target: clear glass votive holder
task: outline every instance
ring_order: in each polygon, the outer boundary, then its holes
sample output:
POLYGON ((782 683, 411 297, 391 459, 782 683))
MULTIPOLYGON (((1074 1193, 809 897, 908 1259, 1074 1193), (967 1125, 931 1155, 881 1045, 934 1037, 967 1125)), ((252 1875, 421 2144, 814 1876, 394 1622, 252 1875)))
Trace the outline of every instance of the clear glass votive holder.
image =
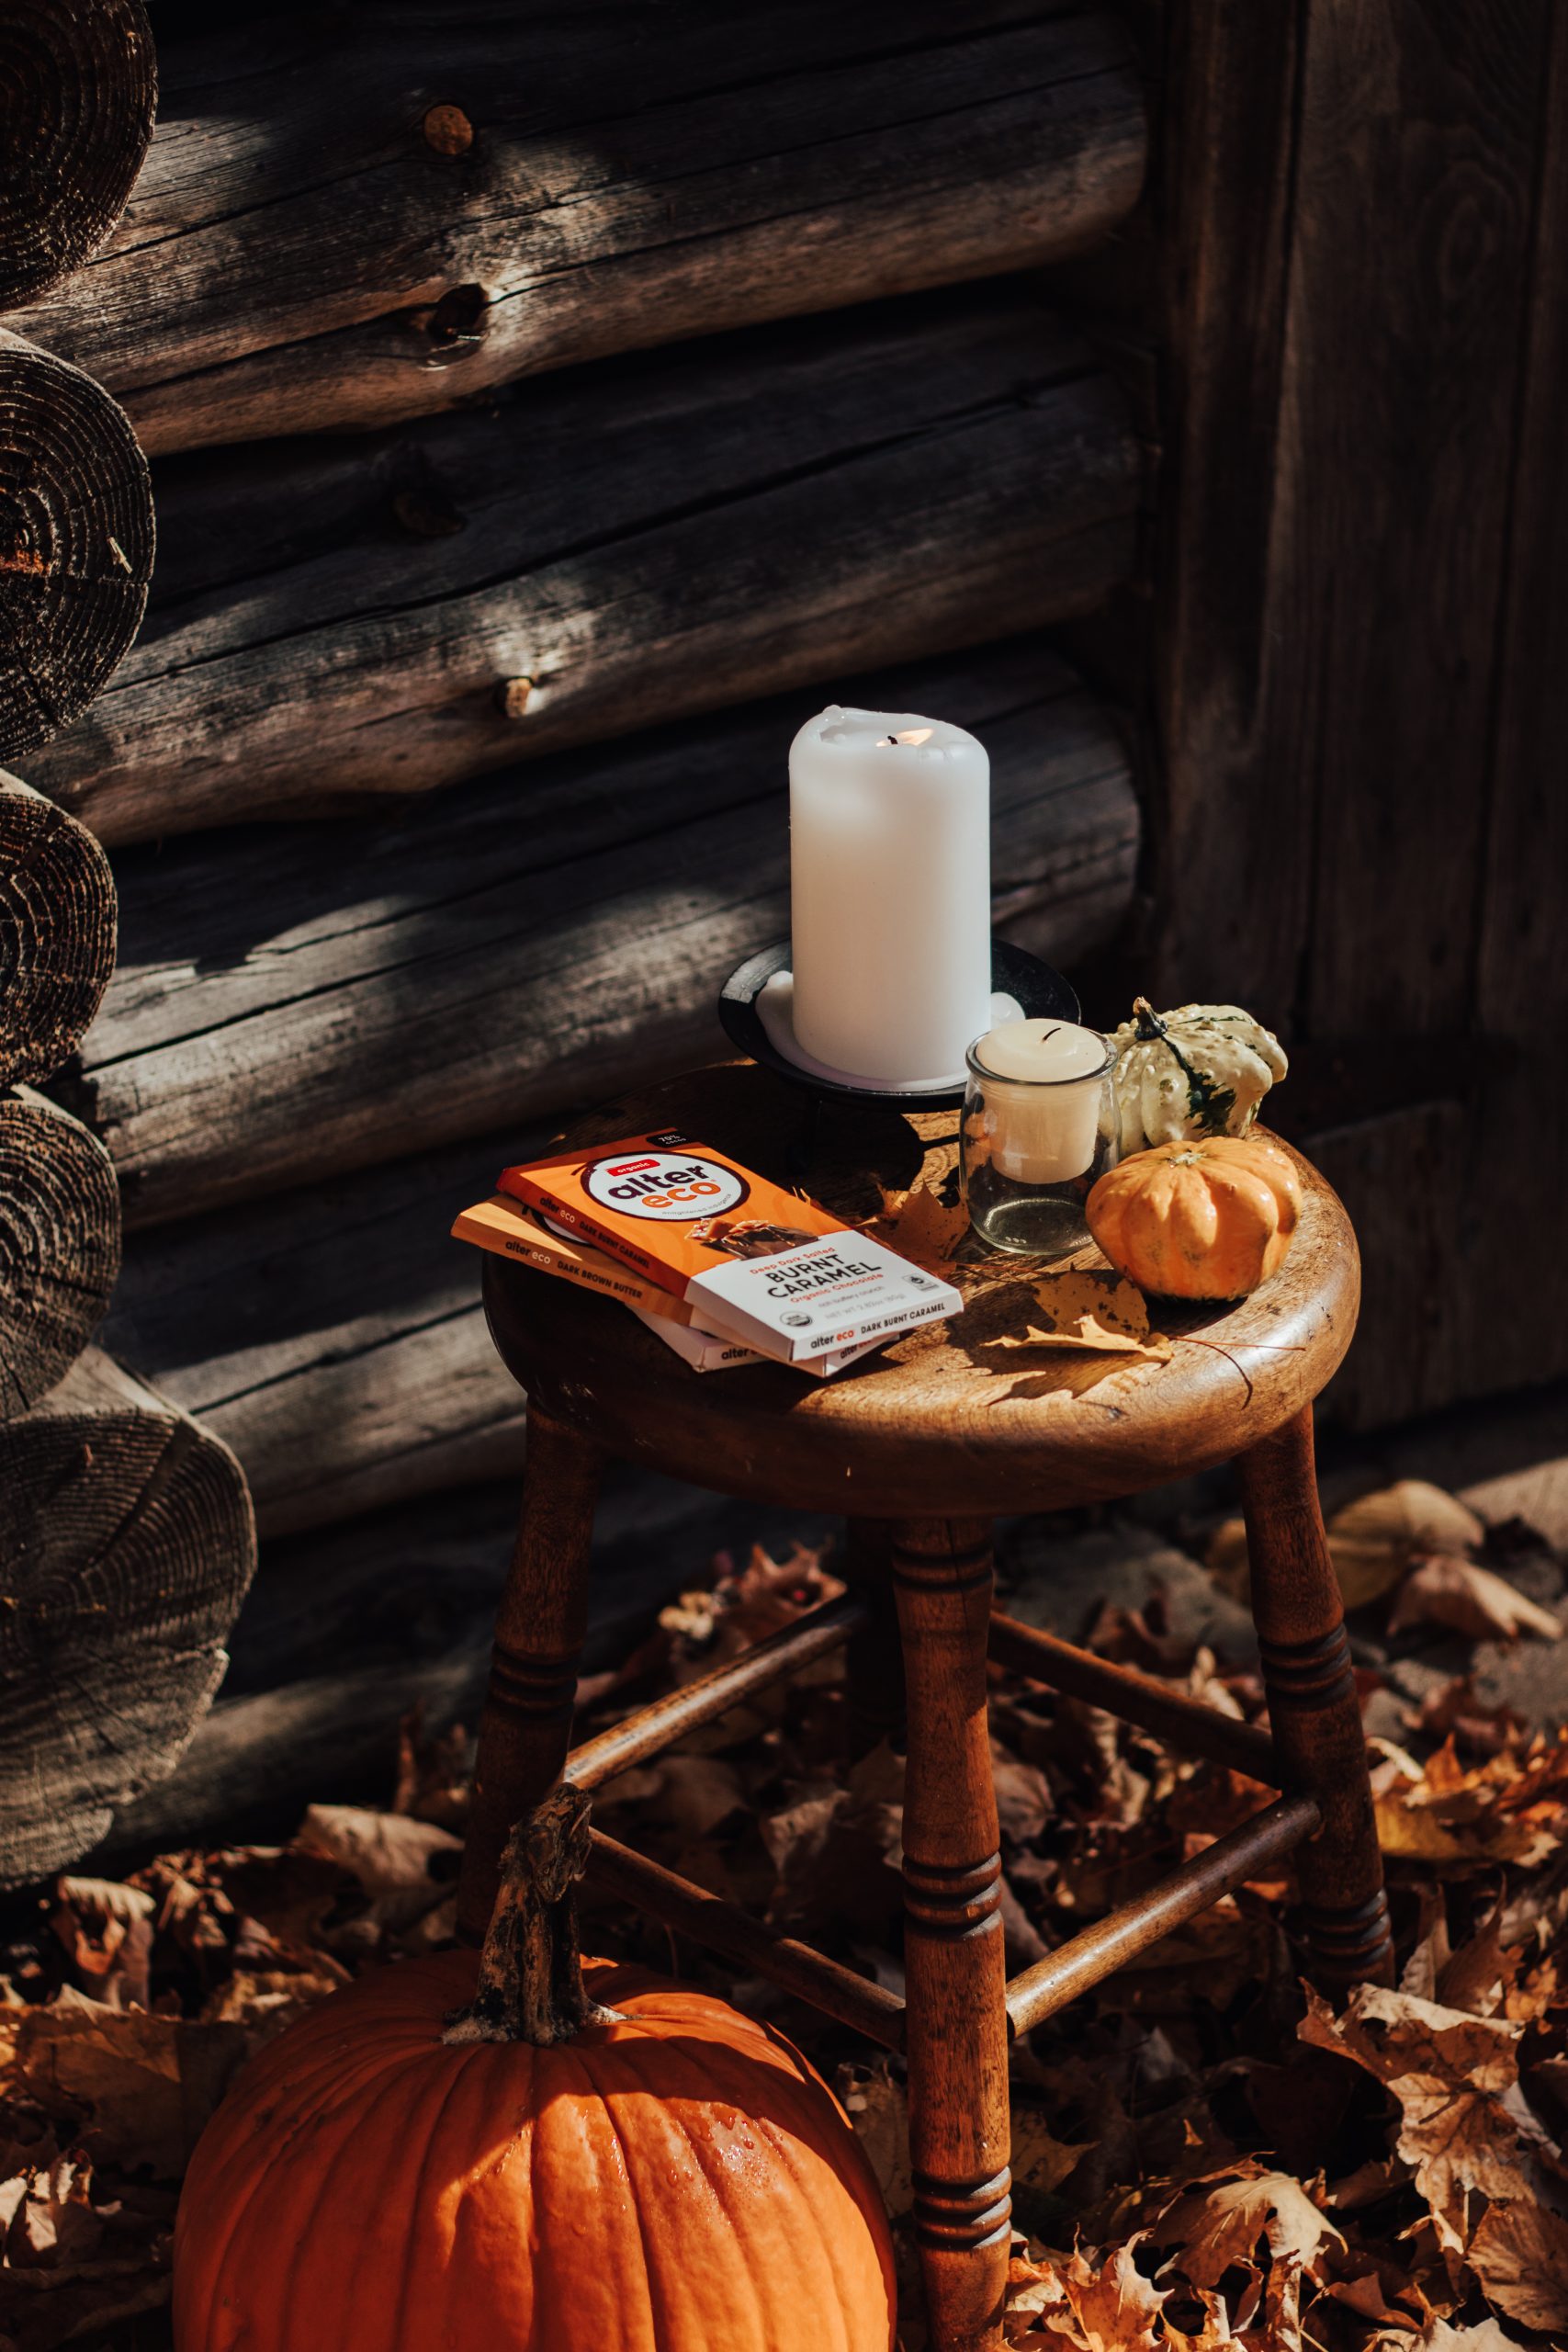
POLYGON ((1089 1239, 1083 1206, 1094 1182, 1116 1159, 1118 1128, 1112 1077, 1113 1051, 1107 1039, 1102 1064, 1089 1072, 1062 1079, 1004 1078, 987 1069, 980 1057, 984 1037, 967 1051, 968 1080, 961 1134, 962 1184, 973 1227, 990 1247, 1025 1256, 1059 1256, 1089 1239))

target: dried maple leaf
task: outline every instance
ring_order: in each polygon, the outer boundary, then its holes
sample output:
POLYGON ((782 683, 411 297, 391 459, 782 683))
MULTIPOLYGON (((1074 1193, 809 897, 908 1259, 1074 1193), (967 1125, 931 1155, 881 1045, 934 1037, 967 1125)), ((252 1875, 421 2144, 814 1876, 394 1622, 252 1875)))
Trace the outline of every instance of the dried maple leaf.
POLYGON ((989 1344, 999 1349, 1070 1349, 1134 1354, 1159 1362, 1169 1358, 1170 1341, 1150 1330, 1146 1303, 1135 1285, 1121 1275, 1093 1269, 1069 1268, 1039 1279, 1032 1291, 1042 1314, 1041 1323, 1031 1323, 1024 1333, 1001 1336, 989 1344))
POLYGON ((446 1898, 462 1850, 462 1841, 437 1825, 403 1815, 341 1805, 310 1805, 294 1841, 298 1849, 330 1860, 355 1878, 370 1900, 370 1917, 376 1925, 395 1930, 407 1928, 446 1898))
POLYGON ((1418 1558, 1401 1585, 1387 1623, 1391 1634, 1423 1622, 1444 1625, 1475 1639, 1499 1638, 1513 1641, 1526 1631, 1550 1642, 1562 1639, 1564 1628, 1558 1619, 1502 1577, 1473 1562, 1450 1554, 1430 1554, 1418 1558))
POLYGON ((235 2023, 197 2023, 181 2018, 114 2009, 74 1994, 68 1986, 53 2005, 0 2014, 0 2071, 46 2113, 63 2121, 96 2157, 148 2166, 157 2178, 177 2179, 203 2125, 252 2044, 246 2031, 235 2023))
POLYGON ((1223 2177, 1191 2187, 1164 2211, 1153 2233, 1160 2245, 1176 2244, 1179 2249, 1164 2267, 1179 2269, 1196 2287, 1216 2288, 1227 2267, 1254 2265, 1260 2245, 1273 2259, 1293 2260, 1314 2278, 1324 2275, 1325 2248, 1346 2244, 1343 2236, 1292 2176, 1249 2164, 1223 2177))
POLYGON ((1135 2235, 1092 2262, 1078 2249, 1058 2273, 1082 2342, 1091 2352, 1161 2352, 1159 2327, 1167 2295, 1138 2269, 1134 2251, 1143 2239, 1135 2235))
POLYGON ((1447 1491, 1423 1480, 1406 1479, 1360 1496, 1332 1513, 1327 1524, 1329 1545, 1348 1606, 1356 1606, 1391 1589, 1416 1557, 1433 1553, 1459 1554, 1483 1541, 1486 1528, 1474 1512, 1447 1491))
POLYGON ((1477 2191, 1494 2201, 1529 2198, 1532 2192, 1529 2155, 1545 2139, 1517 2088, 1520 2027, 1500 2018, 1482 2018, 1389 1989, 1362 1984, 1339 2018, 1314 1991, 1298 2032, 1309 2044, 1345 2054, 1387 2087, 1401 2109, 1394 2144, 1427 2203, 1445 2249, 1462 2253, 1470 2232, 1472 2197, 1477 2191))
POLYGON ((1489 2206, 1466 2248, 1466 2258, 1491 2304, 1531 2330, 1558 2333, 1568 2329, 1568 2219, 1535 2203, 1512 2202, 1489 2206))
POLYGON ((56 1906, 50 1920, 54 1933, 70 1956, 75 1974, 92 1984, 109 2007, 150 2007, 149 1974, 157 1901, 147 1890, 115 1882, 63 1875, 56 1883, 56 1906))
POLYGON ((1418 2336, 1403 2328, 1378 2335, 1363 2347, 1363 2352, 1521 2352, 1517 2339, 1505 2333, 1495 2320, 1487 2319, 1473 2326, 1455 2326, 1440 2316, 1433 2316, 1418 2336))
POLYGON ((1551 1854, 1568 1833, 1568 1736, 1552 1743, 1537 1741, 1522 1750, 1511 1747, 1466 1769, 1451 1738, 1423 1765, 1385 1740, 1371 1744, 1382 1758, 1373 1770, 1372 1785, 1380 1842, 1385 1853, 1436 1862, 1487 1860, 1533 1867, 1551 1854))
POLYGON ((1245 2160, 1220 2177, 1199 2181, 1164 2207, 1151 2231, 1158 2245, 1174 2247, 1159 2273, 1163 2280, 1175 2272, 1200 2290, 1215 2290, 1226 2276, 1239 2274, 1245 2282, 1235 2313, 1237 2327, 1250 2329, 1261 2304, 1267 2342, 1297 2343, 1301 2281, 1324 2278, 1327 2251, 1346 2245, 1342 2235, 1292 2176, 1245 2160))
MULTIPOLYGON (((1455 1553, 1483 1541, 1486 1532, 1483 1521, 1455 1497, 1422 1480, 1403 1480, 1356 1498, 1332 1514, 1327 1522, 1328 1544, 1345 1604, 1353 1610, 1380 1598, 1396 1586, 1417 1556, 1436 1552, 1455 1553)), ((1248 1567, 1245 1522, 1238 1517, 1224 1521, 1211 1539, 1206 1562, 1227 1589, 1245 1599, 1248 1567)))
POLYGON ((1010 2262, 1007 2304, 1010 2341, 1020 2346, 1043 2345, 1071 2347, 1071 2352, 1164 2352, 1167 2338, 1159 2332, 1166 2295, 1138 2269, 1135 2249, 1142 2240, 1137 2235, 1093 2258, 1079 2247, 1068 2256, 1017 2256, 1010 2262))
POLYGON ((919 1184, 902 1192, 881 1187, 883 1209, 872 1225, 876 1237, 900 1254, 929 1270, 939 1272, 950 1264, 968 1232, 970 1221, 967 1205, 961 1201, 950 1205, 926 1185, 919 1184))

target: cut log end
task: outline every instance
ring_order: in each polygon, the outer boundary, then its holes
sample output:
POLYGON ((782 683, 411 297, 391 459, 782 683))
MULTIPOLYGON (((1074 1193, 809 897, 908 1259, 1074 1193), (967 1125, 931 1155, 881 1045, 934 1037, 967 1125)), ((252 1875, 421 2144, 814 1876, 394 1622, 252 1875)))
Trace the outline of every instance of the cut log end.
POLYGON ((112 227, 130 197, 152 136, 157 93, 154 45, 142 0, 10 0, 0 17, 0 310, 10 310, 49 289, 85 261, 112 227))
POLYGON ((39 1096, 20 1095, 0 1101, 0 1419, 20 1415, 54 1386, 88 1343, 106 1310, 120 1264, 120 1202, 112 1163, 103 1145, 68 1114, 39 1096))
POLYGON ((116 894, 107 856, 94 835, 52 802, 0 771, 0 1085, 43 1081, 61 1067, 74 1050, 96 1012, 115 962, 117 930, 116 894))
POLYGON ((125 414, 106 391, 82 371, 6 332, 0 334, 0 758, 8 758, 46 740, 85 709, 133 643, 144 612, 155 542, 149 470, 125 414))
POLYGON ((0 1429, 0 1884, 20 1884, 77 1859, 106 1833, 115 1808, 173 1770, 222 1677, 224 1643, 254 1568, 254 1529, 243 1478, 231 1452, 209 1433, 94 1351, 29 1414, 0 1429))

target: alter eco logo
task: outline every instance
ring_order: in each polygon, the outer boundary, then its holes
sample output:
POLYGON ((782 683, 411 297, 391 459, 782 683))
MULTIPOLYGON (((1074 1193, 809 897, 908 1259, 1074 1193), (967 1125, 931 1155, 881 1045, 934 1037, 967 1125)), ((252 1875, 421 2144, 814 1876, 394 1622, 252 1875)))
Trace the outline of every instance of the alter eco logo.
POLYGON ((694 1155, 647 1150, 632 1158, 597 1160, 584 1170, 581 1181, 591 1201, 627 1217, 661 1222, 689 1222, 733 1208, 746 1198, 750 1187, 734 1170, 694 1155))

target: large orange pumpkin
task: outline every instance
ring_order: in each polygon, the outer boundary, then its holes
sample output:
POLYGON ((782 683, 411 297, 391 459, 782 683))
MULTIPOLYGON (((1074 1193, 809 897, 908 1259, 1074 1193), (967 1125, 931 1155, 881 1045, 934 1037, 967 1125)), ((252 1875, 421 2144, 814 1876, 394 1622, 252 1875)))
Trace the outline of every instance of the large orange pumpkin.
POLYGON ((448 1951, 370 1974, 323 2004, 250 2062, 200 2139, 181 2199, 175 2249, 174 2325, 177 2352, 888 2352, 895 2320, 891 2243, 874 2180, 832 2095, 787 2041, 714 1998, 599 1962, 562 1964, 560 1939, 541 1963, 540 1910, 525 1902, 506 1919, 506 1888, 484 1956, 448 1951), (533 1968, 532 1988, 496 1995, 497 1970, 533 1968), (558 1994, 569 1976, 579 1996, 561 2022, 558 1994))
POLYGON ((1085 1211, 1091 1235, 1111 1263, 1148 1293, 1173 1297, 1219 1301, 1249 1294, 1279 1269, 1289 1250, 1302 1210, 1302 1191, 1295 1167, 1286 1152, 1264 1136, 1201 1137, 1168 1144, 1130 1155, 1100 1179, 1089 1193, 1085 1211))

